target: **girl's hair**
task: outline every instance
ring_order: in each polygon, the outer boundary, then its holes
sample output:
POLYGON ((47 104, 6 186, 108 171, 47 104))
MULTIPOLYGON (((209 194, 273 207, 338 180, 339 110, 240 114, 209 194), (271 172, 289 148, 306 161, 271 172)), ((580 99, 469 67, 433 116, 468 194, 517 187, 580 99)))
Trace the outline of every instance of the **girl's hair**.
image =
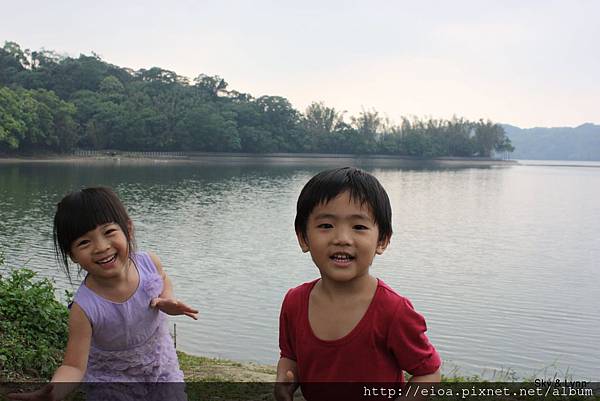
POLYGON ((367 205, 370 209, 379 230, 379 241, 389 240, 392 235, 392 213, 389 198, 384 188, 374 176, 362 170, 351 167, 346 167, 324 171, 314 176, 306 183, 299 196, 297 204, 297 212, 295 220, 295 231, 306 240, 307 232, 307 225, 310 214, 317 205, 327 203, 342 193, 348 191, 351 199, 358 201, 362 205, 367 205))
POLYGON ((109 187, 91 187, 70 193, 58 203, 54 221, 53 237, 56 257, 59 262, 65 269, 70 279, 68 258, 70 254, 72 243, 78 238, 100 225, 111 223, 117 223, 126 236, 128 243, 128 249, 130 253, 135 249, 135 243, 130 229, 131 221, 124 206, 117 196, 109 187))

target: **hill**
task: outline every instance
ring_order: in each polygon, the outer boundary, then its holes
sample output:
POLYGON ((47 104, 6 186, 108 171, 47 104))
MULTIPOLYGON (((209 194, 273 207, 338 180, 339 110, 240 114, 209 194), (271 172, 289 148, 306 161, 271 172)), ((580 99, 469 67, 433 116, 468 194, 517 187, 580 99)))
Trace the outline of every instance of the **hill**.
POLYGON ((539 127, 524 129, 506 124, 501 124, 515 149, 510 158, 515 159, 548 160, 567 160, 600 161, 600 125, 590 123, 586 123, 576 127, 563 127, 545 128, 539 127))

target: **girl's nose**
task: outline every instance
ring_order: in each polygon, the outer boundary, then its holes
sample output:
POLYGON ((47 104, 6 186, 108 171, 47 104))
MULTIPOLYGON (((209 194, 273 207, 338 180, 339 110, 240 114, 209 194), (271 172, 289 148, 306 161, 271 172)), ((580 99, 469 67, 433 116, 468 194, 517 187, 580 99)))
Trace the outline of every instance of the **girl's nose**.
POLYGON ((102 252, 106 250, 110 247, 110 242, 104 238, 100 238, 95 241, 94 240, 95 250, 97 252, 102 252))

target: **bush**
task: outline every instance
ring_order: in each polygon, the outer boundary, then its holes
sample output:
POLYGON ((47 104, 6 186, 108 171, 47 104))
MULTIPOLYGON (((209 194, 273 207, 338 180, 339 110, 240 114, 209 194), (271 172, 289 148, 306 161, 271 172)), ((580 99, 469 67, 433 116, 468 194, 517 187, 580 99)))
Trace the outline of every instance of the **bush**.
MULTIPOLYGON (((66 306, 56 300, 54 293, 54 283, 48 279, 34 281, 35 273, 28 269, 15 269, 8 275, 4 277, 0 274, 0 381, 30 377, 49 379, 62 360, 68 334, 68 310, 66 306)), ((0 266, 3 261, 0 254, 0 266)))

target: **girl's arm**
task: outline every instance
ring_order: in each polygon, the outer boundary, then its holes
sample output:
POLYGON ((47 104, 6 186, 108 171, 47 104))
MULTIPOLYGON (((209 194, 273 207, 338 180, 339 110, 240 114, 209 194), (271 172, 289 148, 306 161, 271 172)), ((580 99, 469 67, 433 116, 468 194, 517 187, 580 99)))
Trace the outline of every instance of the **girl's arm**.
POLYGON ((162 277, 163 281, 163 290, 159 296, 160 298, 164 298, 171 299, 174 297, 172 284, 171 281, 167 275, 158 256, 152 252, 149 252, 149 256, 150 256, 153 262, 156 267, 158 274, 162 277))
POLYGON ((197 316, 198 310, 197 310, 174 298, 173 288, 171 281, 164 270, 161 262, 157 255, 149 251, 149 254, 156 267, 158 274, 163 278, 163 290, 159 296, 159 297, 153 299, 151 303, 151 307, 156 307, 167 314, 174 315, 179 315, 183 314, 197 320, 197 316))
POLYGON ((77 387, 82 380, 86 371, 91 341, 92 329, 89 321, 81 308, 75 303, 73 303, 70 311, 68 324, 69 334, 64 359, 62 364, 56 371, 53 376, 50 384, 37 391, 29 393, 14 393, 8 395, 9 399, 20 400, 49 400, 54 401, 63 399, 77 387))
POLYGON ((92 334, 92 327, 87 317, 81 308, 77 303, 73 303, 70 311, 69 324, 69 335, 63 363, 57 370, 52 378, 52 382, 80 382, 84 376, 87 366, 92 334))

